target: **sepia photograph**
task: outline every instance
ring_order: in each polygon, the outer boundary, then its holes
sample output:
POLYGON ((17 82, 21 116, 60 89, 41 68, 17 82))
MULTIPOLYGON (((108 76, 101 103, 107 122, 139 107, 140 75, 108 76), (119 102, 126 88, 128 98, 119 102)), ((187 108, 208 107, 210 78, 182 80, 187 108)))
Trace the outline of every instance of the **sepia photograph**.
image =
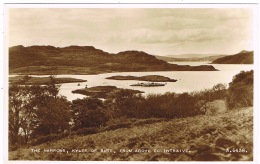
POLYGON ((221 4, 209 5, 203 4, 183 5, 148 5, 121 4, 113 5, 82 4, 78 5, 55 4, 47 5, 5 4, 6 55, 8 68, 7 129, 8 137, 6 143, 8 148, 7 152, 9 161, 168 161, 254 161, 254 87, 255 56, 257 41, 256 29, 258 8, 256 4, 221 4))

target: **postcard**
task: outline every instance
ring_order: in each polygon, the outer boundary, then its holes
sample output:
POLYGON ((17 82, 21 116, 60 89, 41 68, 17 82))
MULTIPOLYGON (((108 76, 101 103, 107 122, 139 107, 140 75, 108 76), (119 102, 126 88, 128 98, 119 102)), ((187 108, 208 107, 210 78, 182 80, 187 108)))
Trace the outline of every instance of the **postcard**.
POLYGON ((184 162, 213 161, 240 161, 254 162, 255 158, 254 125, 257 87, 255 79, 258 70, 256 66, 258 62, 257 4, 112 4, 5 4, 5 45, 6 77, 9 82, 6 86, 5 111, 6 138, 5 147, 8 162, 31 161, 35 162, 62 161, 66 162, 107 161, 166 161, 171 162, 180 161, 184 162))

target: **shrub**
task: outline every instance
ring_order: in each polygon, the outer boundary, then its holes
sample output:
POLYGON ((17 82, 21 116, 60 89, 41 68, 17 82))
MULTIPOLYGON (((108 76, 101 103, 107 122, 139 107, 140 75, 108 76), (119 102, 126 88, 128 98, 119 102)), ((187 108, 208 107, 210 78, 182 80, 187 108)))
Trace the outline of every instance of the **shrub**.
POLYGON ((218 84, 209 89, 198 92, 177 94, 177 93, 154 94, 150 94, 145 97, 139 95, 135 95, 127 93, 123 93, 115 95, 105 102, 107 109, 112 112, 105 112, 117 118, 121 117, 132 118, 144 119, 149 118, 180 118, 194 116, 207 113, 208 107, 208 103, 218 99, 225 99, 227 95, 227 88, 225 84, 218 84))
POLYGON ((95 98, 91 98, 87 97, 88 98, 73 100, 72 103, 72 109, 74 125, 73 129, 75 130, 83 128, 93 127, 97 127, 102 126, 108 121, 108 118, 105 112, 103 104, 101 100, 95 98))
POLYGON ((127 118, 143 118, 141 119, 150 118, 177 118, 193 116, 200 114, 201 114, 201 112, 197 110, 196 99, 197 98, 188 93, 179 94, 173 93, 168 93, 164 94, 150 94, 146 97, 134 96, 127 96, 123 98, 125 99, 119 99, 122 101, 115 101, 112 103, 106 105, 111 105, 107 108, 117 111, 118 117, 120 117, 124 116, 127 118))
POLYGON ((67 132, 63 132, 65 133, 55 134, 54 134, 43 136, 40 137, 31 141, 31 145, 35 146, 36 145, 42 144, 48 142, 56 140, 61 139, 68 136, 70 134, 67 132))
POLYGON ((95 134, 99 132, 99 129, 95 127, 91 127, 89 128, 84 128, 80 129, 75 132, 74 133, 78 135, 82 135, 95 134))
POLYGON ((253 70, 249 71, 241 71, 239 74, 235 75, 231 83, 229 83, 228 95, 227 100, 229 107, 233 108, 238 107, 245 107, 252 106, 253 104, 253 70))
POLYGON ((167 119, 163 119, 153 118, 151 119, 143 119, 145 120, 142 119, 135 122, 134 123, 133 125, 136 126, 140 126, 148 124, 150 124, 158 122, 167 121, 167 119))
POLYGON ((108 131, 110 130, 113 130, 125 128, 130 128, 132 124, 129 122, 125 122, 127 123, 123 123, 111 125, 103 129, 108 131))

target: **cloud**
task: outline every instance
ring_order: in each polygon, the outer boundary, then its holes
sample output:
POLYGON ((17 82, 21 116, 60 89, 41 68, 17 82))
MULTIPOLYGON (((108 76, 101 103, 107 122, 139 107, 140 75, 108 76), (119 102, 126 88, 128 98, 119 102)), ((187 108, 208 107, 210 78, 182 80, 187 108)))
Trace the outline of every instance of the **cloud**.
POLYGON ((216 51, 225 53, 241 49, 247 49, 248 44, 243 46, 242 43, 248 43, 253 39, 252 27, 253 17, 251 9, 243 8, 225 8, 218 9, 214 8, 196 9, 191 8, 165 9, 140 9, 136 8, 130 9, 115 8, 107 9, 96 9, 82 8, 78 9, 64 8, 33 8, 25 8, 21 9, 17 8, 12 8, 9 13, 9 34, 10 46, 21 44, 25 45, 42 44, 58 46, 79 45, 90 45, 113 52, 130 49, 147 50, 151 53, 155 53, 168 54, 173 52, 178 53, 184 53, 192 51, 200 52, 205 51, 205 47, 211 47, 210 51, 216 51), (227 43, 231 46, 229 50, 224 49, 227 43))

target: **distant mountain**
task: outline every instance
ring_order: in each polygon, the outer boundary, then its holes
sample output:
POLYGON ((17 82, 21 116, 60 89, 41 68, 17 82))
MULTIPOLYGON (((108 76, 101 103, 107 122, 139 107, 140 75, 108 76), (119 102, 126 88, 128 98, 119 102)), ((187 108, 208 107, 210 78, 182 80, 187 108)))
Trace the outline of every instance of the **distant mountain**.
POLYGON ((211 62, 214 64, 253 64, 253 51, 246 51, 244 50, 234 55, 232 55, 220 58, 213 61, 211 62))
POLYGON ((226 56, 223 54, 182 54, 178 55, 167 55, 164 57, 177 58, 204 58, 214 56, 226 56))
POLYGON ((128 72, 133 71, 137 72, 146 71, 212 71, 217 70, 212 66, 203 65, 201 66, 187 66, 189 65, 182 66, 174 64, 170 64, 151 55, 141 51, 128 51, 120 52, 116 54, 111 54, 95 48, 92 46, 71 46, 62 48, 50 46, 32 46, 28 47, 20 46, 17 46, 9 48, 9 73, 12 74, 93 74, 115 72, 128 72))
MULTIPOLYGON (((175 55, 174 57, 164 56, 157 56, 155 57, 161 60, 163 60, 167 62, 211 62, 215 60, 216 59, 226 56, 227 55, 219 55, 213 56, 197 57, 187 57, 187 56, 184 58, 180 58, 176 56, 182 56, 180 55, 175 55)), ((190 56, 192 56, 191 54, 190 56)))

